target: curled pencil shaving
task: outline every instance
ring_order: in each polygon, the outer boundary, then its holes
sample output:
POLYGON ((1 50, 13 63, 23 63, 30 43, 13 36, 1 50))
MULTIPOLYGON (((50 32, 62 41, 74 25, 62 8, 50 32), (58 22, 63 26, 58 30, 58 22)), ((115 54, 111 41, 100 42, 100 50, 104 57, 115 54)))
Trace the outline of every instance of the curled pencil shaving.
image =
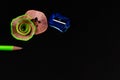
POLYGON ((23 16, 20 16, 12 20, 11 27, 11 31, 13 32, 11 32, 14 37, 21 40, 29 40, 34 34, 36 29, 35 28, 34 24, 33 24, 31 20, 30 22, 30 16, 26 15, 21 15, 23 16), (27 32, 28 30, 29 32, 30 33, 25 33, 25 31, 22 31, 21 33, 23 33, 23 35, 21 34, 20 33, 20 30, 23 30, 21 28, 23 27, 19 26, 23 24, 29 24, 27 32))
POLYGON ((40 11, 34 10, 28 10, 25 14, 29 15, 31 18, 31 19, 35 25, 36 26, 36 30, 35 35, 41 34, 42 33, 46 31, 48 27, 48 24, 47 19, 44 13, 40 11))

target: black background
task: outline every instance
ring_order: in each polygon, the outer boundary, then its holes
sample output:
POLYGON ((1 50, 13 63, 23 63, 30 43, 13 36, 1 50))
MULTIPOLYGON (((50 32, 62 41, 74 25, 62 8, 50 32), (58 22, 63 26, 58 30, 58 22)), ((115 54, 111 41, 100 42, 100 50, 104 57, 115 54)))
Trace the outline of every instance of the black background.
POLYGON ((120 54, 119 21, 120 15, 119 9, 116 3, 112 2, 107 2, 83 1, 74 1, 76 0, 71 1, 57 0, 58 1, 52 0, 47 0, 49 1, 44 0, 14 1, 10 1, 6 1, 1 3, 2 4, 0 8, 1 9, 0 22, 0 44, 7 45, 14 45, 23 47, 23 50, 19 51, 7 52, 1 51, 0 54, 0 60, 1 66, 3 71, 28 72, 38 72, 41 74, 45 75, 48 79, 53 78, 57 80, 66 80, 71 79, 76 80, 80 79, 85 80, 92 79, 96 80, 100 79, 101 80, 106 79, 119 80, 120 65, 119 52, 120 54), (54 12, 58 12, 64 15, 69 18, 70 18, 71 22, 71 26, 66 33, 61 33, 58 31, 54 29, 49 27, 46 32, 39 35, 34 36, 32 39, 26 42, 22 41, 19 41, 13 38, 10 33, 10 23, 12 19, 18 16, 24 14, 27 10, 28 10, 32 9, 43 11, 49 20, 49 16, 54 12))

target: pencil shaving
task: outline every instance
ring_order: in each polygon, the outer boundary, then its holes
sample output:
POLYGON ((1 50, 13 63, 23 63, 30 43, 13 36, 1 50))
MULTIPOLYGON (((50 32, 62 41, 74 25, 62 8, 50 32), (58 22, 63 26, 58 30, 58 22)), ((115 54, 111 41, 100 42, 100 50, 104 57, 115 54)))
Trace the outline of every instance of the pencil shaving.
POLYGON ((36 34, 37 35, 42 33, 46 31, 48 27, 47 19, 44 13, 40 11, 34 10, 28 10, 25 14, 31 17, 31 19, 37 28, 36 29, 35 35, 36 34))

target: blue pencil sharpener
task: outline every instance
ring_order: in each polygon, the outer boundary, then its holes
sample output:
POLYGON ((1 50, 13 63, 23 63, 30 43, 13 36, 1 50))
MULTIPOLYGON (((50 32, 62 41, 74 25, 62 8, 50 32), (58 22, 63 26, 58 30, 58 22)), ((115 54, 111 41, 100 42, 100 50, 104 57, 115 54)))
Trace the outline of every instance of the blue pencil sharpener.
POLYGON ((70 26, 70 19, 66 17, 59 13, 53 13, 50 17, 49 22, 49 26, 54 28, 61 32, 66 32, 67 30, 70 26))

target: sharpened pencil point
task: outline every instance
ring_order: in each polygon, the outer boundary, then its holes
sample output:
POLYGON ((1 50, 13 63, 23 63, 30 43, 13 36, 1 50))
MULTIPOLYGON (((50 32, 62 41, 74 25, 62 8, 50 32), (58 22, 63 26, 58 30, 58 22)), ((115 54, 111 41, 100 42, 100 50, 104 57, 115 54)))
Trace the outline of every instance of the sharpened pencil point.
POLYGON ((13 50, 21 50, 22 48, 23 47, 14 46, 13 50))

